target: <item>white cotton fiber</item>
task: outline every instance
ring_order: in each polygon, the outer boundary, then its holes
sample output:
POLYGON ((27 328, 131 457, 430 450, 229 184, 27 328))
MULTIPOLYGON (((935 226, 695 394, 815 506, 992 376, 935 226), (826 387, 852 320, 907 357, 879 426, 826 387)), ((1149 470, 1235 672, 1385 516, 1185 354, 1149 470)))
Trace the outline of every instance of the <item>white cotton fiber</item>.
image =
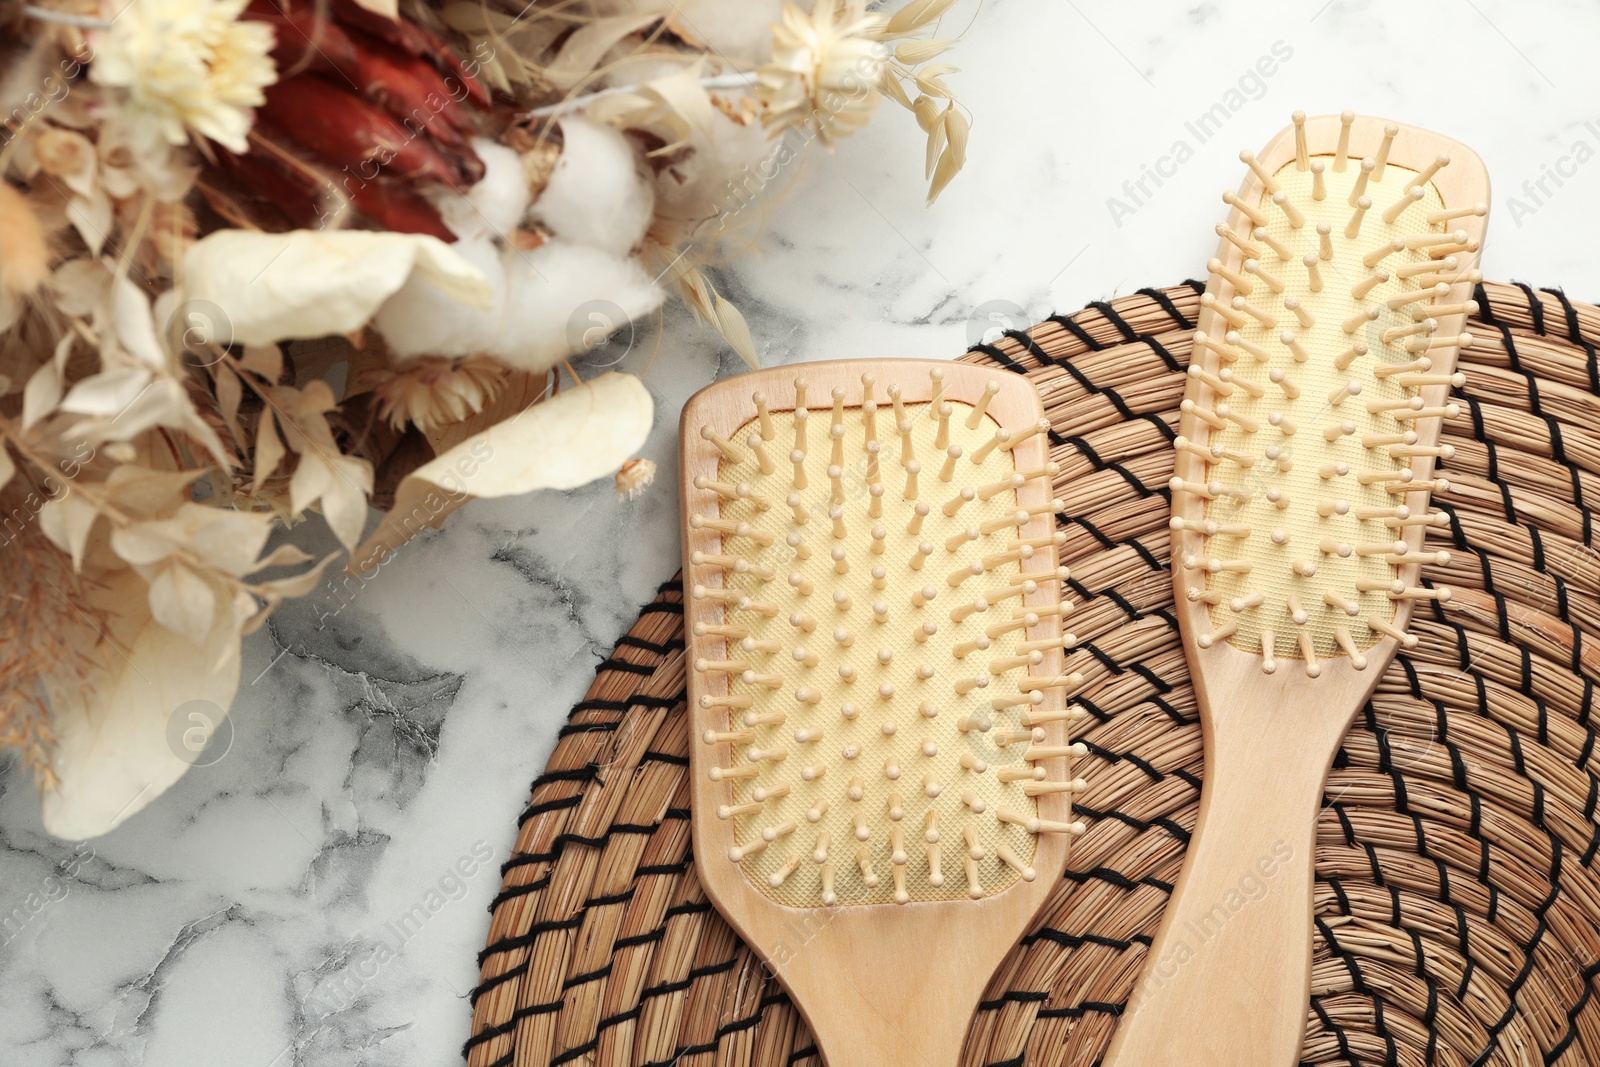
POLYGON ((449 247, 485 274, 493 289, 493 306, 485 312, 460 303, 415 272, 381 307, 372 321, 396 357, 405 358, 426 355, 465 356, 484 350, 494 339, 505 301, 505 274, 500 250, 489 234, 464 238, 449 247))
POLYGON ((659 307, 664 295, 637 261, 557 238, 530 252, 498 251, 488 242, 460 242, 454 247, 489 276, 495 291, 494 305, 488 312, 476 312, 454 302, 428 282, 415 277, 384 304, 374 322, 397 356, 487 354, 535 374, 584 348, 584 335, 599 324, 621 325, 659 307))
POLYGON ((697 129, 690 134, 690 151, 681 154, 655 178, 657 233, 666 244, 680 245, 693 241, 712 241, 760 221, 760 204, 779 190, 789 176, 783 165, 794 157, 793 150, 774 143, 759 122, 740 124, 718 110, 713 117, 710 137, 697 129))
POLYGON ((564 144, 547 185, 533 206, 533 216, 561 238, 626 257, 640 242, 650 222, 654 206, 653 190, 633 144, 620 131, 573 115, 561 121, 564 144))
POLYGON ((665 295, 637 261, 557 239, 531 252, 510 258, 507 263, 508 311, 489 353, 526 370, 538 372, 585 347, 584 333, 603 321, 615 328, 657 308, 665 295))
POLYGON ((475 138, 472 143, 475 151, 486 167, 484 177, 463 195, 449 191, 438 198, 437 205, 447 226, 461 238, 468 239, 485 236, 506 236, 519 226, 529 206, 530 195, 519 155, 511 148, 484 138, 475 138))

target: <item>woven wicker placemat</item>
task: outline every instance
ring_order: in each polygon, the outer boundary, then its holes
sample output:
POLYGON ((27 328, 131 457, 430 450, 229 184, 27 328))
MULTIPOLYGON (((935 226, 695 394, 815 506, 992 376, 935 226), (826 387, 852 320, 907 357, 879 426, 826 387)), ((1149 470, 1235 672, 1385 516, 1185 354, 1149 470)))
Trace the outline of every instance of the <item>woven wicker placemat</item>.
MULTIPOLYGON (((1429 533, 1453 562, 1423 569, 1426 582, 1452 586, 1454 598, 1417 615, 1418 648, 1397 657, 1336 756, 1318 831, 1314 969, 1303 1059, 1308 1064, 1600 1065, 1600 759, 1593 716, 1600 655, 1600 563, 1588 501, 1600 499, 1600 310, 1555 291, 1489 283, 1479 287, 1478 341, 1463 357, 1465 415, 1446 427, 1449 526, 1429 533)), ((966 1040, 966 1065, 1096 1065, 1142 966, 1195 821, 1203 766, 1196 711, 1171 606, 1165 482, 1200 286, 1190 283, 1098 304, 976 348, 963 358, 1032 377, 1045 399, 1067 512, 1059 516, 1075 597, 1073 666, 1088 678, 1078 701, 1093 714, 1077 811, 1088 823, 1049 907, 994 977, 966 1040)), ((709 905, 695 876, 688 817, 681 585, 665 583, 575 707, 522 818, 493 912, 465 1055, 470 1065, 820 1065, 807 1028, 777 982, 709 905)))

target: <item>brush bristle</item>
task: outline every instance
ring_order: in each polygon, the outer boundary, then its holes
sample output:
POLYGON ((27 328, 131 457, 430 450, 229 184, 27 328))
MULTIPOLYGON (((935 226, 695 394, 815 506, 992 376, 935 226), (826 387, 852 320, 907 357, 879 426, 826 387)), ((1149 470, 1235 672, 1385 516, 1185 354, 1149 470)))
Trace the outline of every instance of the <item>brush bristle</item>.
POLYGON ((1018 490, 1037 479, 1047 497, 1054 464, 1018 471, 1015 445, 1048 430, 1048 423, 1001 428, 987 409, 998 382, 969 404, 942 393, 943 369, 932 369, 931 402, 910 403, 864 374, 860 395, 808 396, 803 378, 787 406, 755 394, 752 417, 728 437, 702 432, 718 458, 716 478, 696 478, 690 529, 716 533, 719 548, 690 554, 693 669, 701 675, 700 741, 716 748, 709 777, 732 788, 716 815, 733 823, 731 858, 760 891, 783 905, 805 907, 979 898, 1033 878, 1034 833, 1081 833, 1081 824, 1040 818, 1038 796, 1072 791, 1073 781, 1047 780, 1046 761, 1081 753, 1082 747, 1046 744, 1044 726, 1082 717, 1053 696, 1077 680, 1061 673, 1064 571, 1054 566, 1059 535, 1019 536, 1021 527, 1064 506, 1059 500, 1023 507, 1018 490))
POLYGON ((1418 562, 1445 562, 1447 554, 1420 552, 1404 544, 1413 528, 1445 521, 1429 509, 1429 495, 1448 486, 1413 470, 1450 455, 1450 447, 1419 444, 1418 428, 1460 413, 1455 403, 1427 405, 1421 390, 1462 383, 1451 371, 1455 349, 1471 345, 1470 335, 1442 336, 1435 318, 1472 313, 1471 302, 1441 303, 1453 284, 1473 278, 1463 265, 1477 246, 1451 227, 1458 218, 1485 213, 1484 205, 1445 208, 1432 179, 1448 156, 1419 173, 1387 159, 1397 128, 1388 127, 1374 157, 1360 161, 1345 157, 1349 118, 1336 156, 1312 159, 1297 121, 1295 157, 1271 173, 1248 152, 1240 154, 1264 189, 1256 202, 1225 197, 1249 228, 1219 227, 1225 254, 1243 261, 1237 269, 1212 259, 1212 284, 1203 300, 1222 336, 1197 332, 1177 447, 1206 464, 1204 480, 1174 478, 1174 540, 1187 546, 1176 562, 1190 573, 1189 598, 1207 604, 1211 629, 1195 638, 1202 649, 1223 641, 1261 656, 1263 671, 1275 672, 1280 658, 1295 659, 1315 677, 1322 659, 1347 656, 1357 670, 1366 666, 1364 651, 1385 637, 1413 643, 1395 624, 1396 602, 1449 596, 1400 580, 1418 562), (1203 519, 1193 519, 1195 498, 1203 502, 1203 519))

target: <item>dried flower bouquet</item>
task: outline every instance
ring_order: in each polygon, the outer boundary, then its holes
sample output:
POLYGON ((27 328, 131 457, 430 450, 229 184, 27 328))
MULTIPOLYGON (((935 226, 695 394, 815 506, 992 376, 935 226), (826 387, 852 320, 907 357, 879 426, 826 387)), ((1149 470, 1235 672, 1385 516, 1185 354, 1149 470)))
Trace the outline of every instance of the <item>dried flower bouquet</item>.
POLYGON ((36 776, 46 828, 69 839, 103 834, 156 797, 190 766, 194 754, 171 742, 173 716, 198 702, 225 715, 239 682, 241 640, 284 599, 310 592, 333 560, 267 544, 275 528, 317 510, 361 572, 470 499, 577 486, 615 472, 620 496, 640 492, 654 469, 634 455, 652 423, 651 395, 637 376, 611 371, 581 382, 567 361, 676 294, 753 366, 757 349, 743 318, 700 268, 719 243, 760 221, 747 207, 797 152, 856 132, 884 96, 911 110, 926 134, 930 202, 963 165, 970 122, 951 99, 938 27, 954 0, 914 0, 891 15, 867 11, 860 0, 817 0, 812 9, 767 0, 0 0, 0 578, 9 597, 0 616, 0 746, 16 748, 36 776), (369 506, 387 513, 364 539, 369 506))

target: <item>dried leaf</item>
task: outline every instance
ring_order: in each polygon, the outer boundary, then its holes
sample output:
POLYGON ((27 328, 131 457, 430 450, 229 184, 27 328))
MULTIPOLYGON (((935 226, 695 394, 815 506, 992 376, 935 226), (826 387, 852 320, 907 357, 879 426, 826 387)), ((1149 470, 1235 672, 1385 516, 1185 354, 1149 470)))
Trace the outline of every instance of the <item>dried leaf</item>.
POLYGON ((270 408, 264 408, 261 413, 257 428, 257 435, 251 492, 258 492, 265 480, 273 474, 287 452, 274 426, 274 419, 270 408))
POLYGON ((353 230, 295 231, 279 234, 224 228, 194 243, 184 255, 185 300, 209 300, 226 315, 235 342, 251 345, 353 332, 366 324, 381 304, 416 271, 458 302, 484 310, 492 305, 493 291, 482 273, 436 237, 353 230))
POLYGON ((69 491, 63 496, 46 503, 39 513, 40 528, 51 541, 71 556, 75 570, 81 569, 85 545, 99 513, 95 506, 87 500, 83 493, 69 491))
POLYGON ((61 374, 53 361, 42 363, 29 378, 23 393, 22 429, 27 430, 48 414, 55 410, 61 399, 62 381, 61 374))
POLYGON ((168 719, 177 714, 184 729, 214 729, 231 703, 238 685, 240 640, 236 628, 225 623, 212 629, 202 648, 156 622, 148 609, 146 583, 132 570, 112 570, 87 583, 91 608, 105 613, 115 647, 106 649, 101 665, 88 672, 62 671, 46 684, 57 745, 50 763, 56 782, 41 792, 41 812, 45 829, 57 837, 76 841, 104 834, 147 805, 187 771, 191 764, 175 754, 168 740, 168 719))
POLYGON ((153 379, 151 371, 140 367, 123 367, 92 375, 77 382, 60 403, 61 410, 75 414, 102 416, 114 419, 122 413, 151 386, 153 379))
POLYGON ((249 570, 253 572, 271 567, 293 565, 310 561, 313 557, 297 546, 286 543, 279 546, 266 556, 259 559, 249 570))
POLYGON ((248 441, 237 419, 239 407, 242 400, 242 386, 238 377, 225 362, 216 365, 215 386, 219 412, 229 429, 234 441, 242 448, 248 447, 248 441))
POLYGON ((568 37, 554 61, 545 71, 545 76, 559 89, 570 89, 594 69, 607 51, 622 39, 656 21, 659 16, 655 14, 631 15, 597 19, 582 26, 568 37))
POLYGON ((14 476, 16 468, 8 448, 0 442, 0 489, 4 489, 14 476))
POLYGON ((97 189, 93 198, 73 197, 67 205, 67 216, 77 231, 92 255, 98 256, 112 225, 112 203, 103 191, 97 189))
POLYGON ((149 587, 149 602, 152 616, 157 623, 186 637, 196 645, 203 647, 212 627, 216 607, 214 590, 202 577, 181 563, 174 562, 163 569, 149 587))
POLYGON ((283 360, 281 351, 275 344, 247 346, 238 360, 239 369, 258 375, 269 384, 277 384, 283 373, 283 360))
POLYGON ((253 587, 255 591, 274 600, 303 596, 316 587, 329 563, 337 557, 338 553, 330 553, 308 570, 289 577, 263 582, 253 587))
POLYGON ((571 489, 611 474, 640 449, 653 421, 653 398, 640 380, 632 375, 612 372, 537 404, 440 454, 406 477, 399 486, 393 508, 355 552, 346 570, 352 574, 367 573, 424 528, 437 528, 448 515, 474 497, 502 497, 546 489, 571 489))

